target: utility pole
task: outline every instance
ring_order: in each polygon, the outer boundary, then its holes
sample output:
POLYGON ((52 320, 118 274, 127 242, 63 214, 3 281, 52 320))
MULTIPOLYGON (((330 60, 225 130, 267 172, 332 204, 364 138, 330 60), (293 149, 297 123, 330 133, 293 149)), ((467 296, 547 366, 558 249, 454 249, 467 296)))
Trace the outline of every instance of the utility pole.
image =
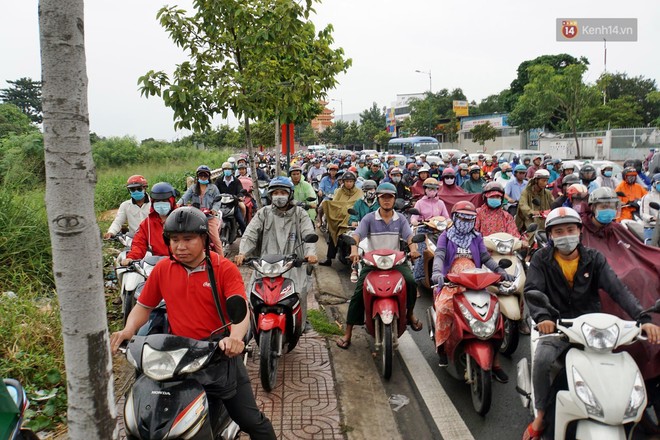
MULTIPOLYGON (((430 99, 429 102, 429 136, 433 136, 433 110, 430 104, 431 104, 430 99)), ((431 70, 430 68, 428 72, 419 70, 415 70, 416 73, 427 74, 429 77, 429 97, 431 96, 432 92, 432 75, 431 70)))

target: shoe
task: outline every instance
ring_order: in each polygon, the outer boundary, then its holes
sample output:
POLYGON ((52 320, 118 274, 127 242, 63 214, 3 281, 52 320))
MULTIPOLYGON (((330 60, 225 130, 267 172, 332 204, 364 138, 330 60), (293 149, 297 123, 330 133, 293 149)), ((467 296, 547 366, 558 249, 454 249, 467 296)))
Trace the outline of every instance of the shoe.
POLYGON ((413 316, 408 318, 408 323, 413 331, 418 332, 422 330, 423 329, 423 325, 421 321, 413 316))
POLYGON ((492 377, 496 380, 501 383, 508 383, 509 379, 508 375, 505 373, 502 367, 493 367, 492 372, 492 377))
POLYGON ((337 347, 346 350, 350 347, 351 343, 351 341, 349 340, 347 340, 342 337, 342 338, 337 339, 336 342, 337 347))
POLYGON ((448 358, 442 346, 441 346, 437 348, 437 352, 439 357, 439 366, 442 367, 447 367, 448 365, 448 358))
POLYGON ((518 329, 519 329, 519 333, 523 335, 529 335, 531 332, 531 330, 527 319, 522 319, 520 322, 518 329))
POLYGON ((332 264, 332 260, 327 258, 326 259, 319 262, 318 264, 324 266, 331 266, 332 264))
POLYGON ((358 279, 358 275, 357 271, 353 270, 351 273, 350 277, 350 281, 353 283, 356 283, 358 279))

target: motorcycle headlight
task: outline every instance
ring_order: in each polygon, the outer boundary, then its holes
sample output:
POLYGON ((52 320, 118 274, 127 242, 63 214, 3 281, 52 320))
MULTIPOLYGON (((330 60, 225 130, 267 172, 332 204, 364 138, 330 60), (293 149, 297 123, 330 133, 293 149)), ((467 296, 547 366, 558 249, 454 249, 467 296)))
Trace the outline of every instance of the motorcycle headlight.
POLYGON ((591 390, 575 367, 572 367, 573 378, 575 390, 578 397, 585 405, 588 414, 597 417, 603 417, 604 413, 602 407, 591 390))
POLYGON ((166 380, 172 378, 176 368, 188 349, 184 348, 176 350, 166 351, 161 351, 155 350, 148 345, 143 346, 142 361, 142 367, 144 374, 153 379, 159 381, 166 380))
POLYGON ((394 260, 395 254, 390 254, 392 255, 382 256, 375 256, 374 259, 376 261, 376 265, 379 269, 384 270, 388 270, 392 268, 394 264, 394 260))
POLYGON ((290 269, 293 264, 292 260, 286 264, 282 261, 274 263, 270 263, 262 261, 258 269, 264 276, 271 277, 276 277, 280 275, 289 269, 290 269))
POLYGON ((180 370, 181 373, 193 373, 197 371, 202 368, 210 357, 212 353, 201 356, 195 359, 189 363, 180 370))
POLYGON ((586 323, 584 323, 581 328, 582 333, 588 346, 596 350, 603 351, 610 351, 615 347, 619 334, 619 330, 618 325, 614 324, 604 329, 598 329, 586 323))
POLYGON ((482 321, 473 316, 473 315, 464 304, 458 303, 460 311, 465 319, 468 323, 474 335, 481 339, 487 339, 491 337, 495 331, 499 314, 499 304, 496 304, 494 312, 488 320, 482 321))
POLYGON ((635 418, 641 405, 643 404, 646 395, 644 383, 638 371, 636 375, 631 394, 624 416, 626 418, 635 418))
POLYGON ((513 239, 496 241, 496 249, 497 253, 502 254, 509 254, 512 252, 514 241, 513 237, 513 239))

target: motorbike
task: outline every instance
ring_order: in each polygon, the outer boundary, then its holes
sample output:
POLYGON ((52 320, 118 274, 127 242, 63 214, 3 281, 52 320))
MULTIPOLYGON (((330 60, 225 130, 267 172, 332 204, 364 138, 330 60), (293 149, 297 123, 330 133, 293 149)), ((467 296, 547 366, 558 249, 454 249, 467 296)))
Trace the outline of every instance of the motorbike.
POLYGON ((167 257, 163 256, 154 256, 149 253, 141 260, 132 261, 128 266, 117 266, 115 270, 117 278, 122 280, 120 287, 120 296, 122 303, 122 313, 125 326, 128 316, 136 303, 137 297, 136 293, 141 290, 156 264, 162 259, 167 257))
POLYGON ((512 282, 503 282, 488 288, 498 295, 498 301, 503 318, 504 334, 499 351, 507 356, 514 353, 518 346, 519 340, 518 326, 524 318, 522 313, 523 305, 523 290, 526 279, 525 264, 523 258, 519 252, 522 248, 523 241, 507 233, 496 233, 484 237, 484 242, 493 259, 497 262, 505 258, 516 261, 505 270, 516 279, 512 282))
MULTIPOLYGON (((166 334, 152 334, 144 336, 135 336, 128 342, 124 342, 120 348, 129 362, 136 370, 138 377, 127 393, 124 408, 124 423, 128 439, 212 439, 233 440, 238 438, 240 429, 236 423, 231 420, 221 401, 210 400, 203 387, 192 375, 197 372, 213 365, 213 361, 225 356, 218 348, 217 339, 203 341, 166 334)), ((247 307, 244 298, 232 295, 227 301, 227 310, 231 323, 240 323, 247 315, 247 307)), ((228 324, 213 333, 224 331, 228 324)))
MULTIPOLYGON (((626 439, 624 424, 641 421, 647 402, 646 388, 638 367, 632 357, 625 351, 614 353, 615 349, 644 339, 638 322, 624 320, 612 315, 601 313, 591 313, 572 319, 557 319, 556 326, 558 333, 540 336, 534 328, 531 337, 532 371, 534 367, 533 357, 536 347, 544 338, 560 338, 570 343, 570 347, 566 354, 564 364, 555 362, 551 371, 553 381, 552 390, 557 395, 553 398, 554 408, 550 408, 546 414, 546 438, 562 439, 567 438, 592 439, 626 439)), ((521 359, 517 366, 517 388, 523 405, 533 413, 534 391, 527 359, 521 359)), ((559 317, 559 312, 550 305, 547 295, 537 291, 526 292, 527 301, 545 308, 559 317)), ((644 312, 660 313, 660 299, 655 305, 644 312)))
MULTIPOLYGON (((433 269, 433 264, 438 238, 446 229, 450 227, 452 223, 451 219, 441 216, 437 216, 423 222, 427 229, 425 233, 426 247, 422 255, 424 266, 425 276, 422 282, 423 287, 430 290, 433 284, 431 280, 433 269)), ((418 229, 414 231, 417 233, 418 229)))
MULTIPOLYGON (((494 359, 504 336, 504 328, 497 294, 488 291, 487 288, 500 282, 501 276, 484 268, 475 268, 460 273, 447 275, 449 285, 459 285, 467 290, 453 295, 453 323, 450 335, 444 346, 448 359, 447 372, 456 379, 465 380, 470 386, 472 403, 475 410, 481 416, 485 415, 490 409, 492 397, 492 368, 494 359)), ((431 340, 435 340, 436 313, 434 307, 430 307, 427 311, 431 340)), ((511 265, 511 260, 502 259, 499 264, 503 269, 511 265)))
POLYGON ((266 206, 269 204, 268 193, 268 188, 269 182, 261 180, 259 180, 258 183, 259 194, 261 199, 262 206, 266 206))
POLYGON ((22 386, 17 380, 11 379, 3 379, 3 383, 0 387, 0 418, 0 437, 9 440, 38 440, 37 436, 32 430, 22 427, 25 412, 29 406, 29 402, 26 394, 22 386))
MULTIPOLYGON (((405 281, 401 273, 392 268, 406 262, 407 258, 406 252, 389 249, 377 249, 363 253, 361 260, 362 264, 377 269, 368 273, 363 284, 363 294, 365 309, 365 323, 367 332, 375 339, 376 352, 380 352, 380 371, 384 379, 388 380, 392 373, 393 350, 398 346, 398 338, 405 332, 407 324, 407 293, 405 281)), ((420 243, 425 239, 424 235, 420 234, 413 237, 413 243, 420 243)), ((350 236, 350 245, 356 245, 355 240, 350 236)))
MULTIPOLYGON (((294 349, 303 331, 305 324, 302 319, 302 306, 299 296, 299 286, 295 286, 293 280, 284 277, 285 273, 295 267, 299 267, 305 262, 294 253, 289 255, 264 255, 246 260, 246 264, 250 264, 258 274, 256 279, 251 288, 250 303, 255 319, 252 323, 252 330, 260 350, 260 379, 263 389, 269 392, 275 387, 279 360, 282 356, 284 351, 289 352, 294 349)), ((318 241, 318 235, 310 234, 303 238, 304 243, 314 243, 318 241)), ((312 265, 307 265, 307 274, 311 275, 312 265)))
POLYGON ((236 210, 239 209, 237 197, 230 194, 222 194, 218 197, 220 200, 220 210, 222 217, 222 224, 220 233, 220 237, 224 249, 234 243, 238 235, 238 223, 236 219, 236 210))

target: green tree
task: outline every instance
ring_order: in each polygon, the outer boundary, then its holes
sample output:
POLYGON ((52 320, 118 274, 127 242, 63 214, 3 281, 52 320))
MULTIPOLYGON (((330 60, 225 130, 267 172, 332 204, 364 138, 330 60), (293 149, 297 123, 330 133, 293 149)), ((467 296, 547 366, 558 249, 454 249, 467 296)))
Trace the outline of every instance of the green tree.
POLYGON ((274 121, 268 121, 260 120, 252 124, 251 130, 252 128, 253 143, 258 146, 263 146, 268 149, 274 147, 275 132, 275 128, 274 121))
POLYGON ((342 145, 355 147, 363 145, 362 141, 363 139, 363 134, 360 129, 360 125, 355 121, 351 121, 343 133, 342 141, 342 145))
POLYGON ((580 122, 580 126, 585 129, 605 129, 614 128, 635 127, 643 125, 644 121, 642 116, 643 106, 631 96, 624 96, 619 98, 608 100, 605 105, 599 103, 586 109, 580 122))
POLYGON ((0 89, 0 100, 6 103, 10 103, 15 105, 35 123, 41 123, 42 121, 41 81, 34 81, 30 78, 24 77, 14 81, 7 80, 9 87, 5 89, 0 89))
POLYGON ((598 93, 596 88, 586 85, 583 81, 583 75, 587 68, 586 63, 570 64, 558 72, 551 66, 543 64, 530 67, 529 76, 530 80, 513 110, 509 115, 509 120, 511 124, 525 130, 533 128, 546 126, 552 123, 552 119, 557 115, 560 119, 558 125, 571 131, 575 139, 577 155, 580 156, 579 142, 577 136, 577 129, 584 112, 598 100, 598 93))
POLYGON ((10 103, 0 104, 0 139, 11 134, 19 135, 35 131, 37 131, 37 129, 31 122, 30 118, 26 115, 16 106, 10 103))
POLYGON ((318 135, 313 129, 309 121, 305 121, 295 125, 294 134, 295 139, 303 145, 313 145, 317 143, 319 139, 318 135))
POLYGON ((477 125, 469 131, 472 133, 472 137, 473 141, 477 142, 481 147, 484 147, 486 141, 491 140, 495 140, 499 131, 495 128, 488 121, 484 123, 477 125))
POLYGON ((171 79, 165 72, 151 71, 139 79, 142 94, 148 96, 159 95, 166 105, 174 110, 175 128, 184 128, 202 131, 209 127, 211 119, 219 114, 225 119, 230 111, 242 120, 249 157, 253 160, 250 122, 255 119, 291 121, 311 120, 318 110, 317 101, 336 85, 336 75, 347 70, 352 61, 343 59, 343 50, 330 48, 333 41, 331 24, 318 32, 309 18, 314 0, 308 0, 302 4, 292 0, 255 0, 248 2, 236 0, 193 0, 193 15, 176 7, 164 7, 158 13, 159 20, 174 42, 186 52, 189 60, 177 65, 171 79))
MULTIPOLYGON (((649 103, 653 105, 657 112, 660 113, 660 91, 654 91, 649 93, 646 97, 646 99, 649 103)), ((660 116, 653 121, 652 120, 651 125, 656 127, 660 126, 660 116)))
POLYGON ((510 89, 504 89, 498 94, 491 95, 481 101, 476 108, 472 109, 470 113, 475 114, 509 113, 512 109, 512 102, 511 97, 512 93, 510 89))
POLYGON ((375 136, 386 127, 386 118, 384 113, 374 101, 371 107, 360 113, 360 143, 370 147, 375 143, 375 136))
POLYGON ((607 73, 602 76, 597 83, 599 90, 605 90, 605 95, 607 100, 612 100, 627 97, 629 97, 636 102, 639 103, 642 120, 641 124, 647 125, 660 116, 660 108, 652 103, 648 101, 647 97, 650 93, 658 90, 655 79, 644 78, 643 76, 630 77, 625 73, 617 73, 611 74, 607 73))
POLYGON ((391 137, 389 132, 385 130, 382 130, 376 134, 374 138, 375 143, 379 147, 379 151, 385 151, 391 137))
POLYGON ((447 89, 443 89, 436 93, 427 93, 424 99, 411 101, 410 105, 411 109, 410 117, 404 124, 404 129, 415 135, 419 135, 434 136, 438 122, 441 119, 454 117, 453 108, 453 100, 468 100, 460 87, 451 91, 447 89))

